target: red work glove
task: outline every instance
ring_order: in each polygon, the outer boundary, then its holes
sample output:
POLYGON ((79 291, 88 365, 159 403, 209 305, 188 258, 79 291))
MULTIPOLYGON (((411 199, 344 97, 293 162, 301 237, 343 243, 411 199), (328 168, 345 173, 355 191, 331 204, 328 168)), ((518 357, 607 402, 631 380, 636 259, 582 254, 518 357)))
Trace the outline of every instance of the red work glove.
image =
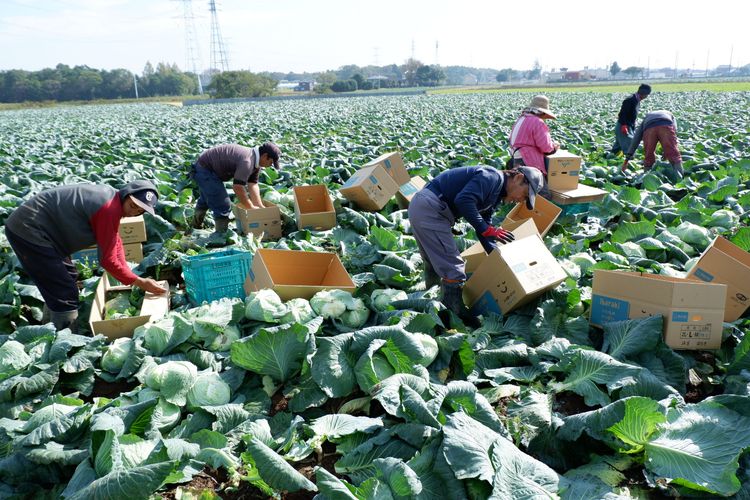
POLYGON ((503 243, 509 243, 513 241, 516 237, 511 232, 501 228, 491 226, 481 234, 482 236, 489 239, 494 239, 499 241, 503 243))
POLYGON ((620 129, 623 134, 627 135, 629 131, 627 125, 621 125, 620 129))

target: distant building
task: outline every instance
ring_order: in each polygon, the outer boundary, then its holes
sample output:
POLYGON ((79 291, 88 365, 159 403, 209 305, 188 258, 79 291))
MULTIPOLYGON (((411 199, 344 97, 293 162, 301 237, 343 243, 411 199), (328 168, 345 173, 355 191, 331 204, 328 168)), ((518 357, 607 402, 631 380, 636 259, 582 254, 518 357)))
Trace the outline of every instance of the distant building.
POLYGON ((297 82, 297 84, 293 89, 294 91, 301 92, 308 92, 314 90, 315 82, 313 81, 299 81, 301 82, 297 82))

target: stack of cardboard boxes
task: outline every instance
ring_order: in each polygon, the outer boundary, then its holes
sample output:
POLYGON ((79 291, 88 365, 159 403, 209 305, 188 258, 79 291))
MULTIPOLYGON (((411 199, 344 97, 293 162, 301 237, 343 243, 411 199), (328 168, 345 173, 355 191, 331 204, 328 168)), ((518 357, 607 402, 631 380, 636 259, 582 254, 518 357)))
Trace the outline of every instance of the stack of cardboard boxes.
MULTIPOLYGON (((126 261, 135 263, 139 263, 144 259, 142 244, 147 240, 147 236, 145 222, 143 216, 129 217, 122 218, 120 223, 119 234, 122 241, 125 253, 126 261)), ((95 265, 99 263, 98 250, 97 246, 92 246, 75 253, 71 256, 73 260, 86 261, 95 265)))
POLYGON ((561 206, 568 206, 584 204, 603 199, 606 195, 606 191, 593 187, 579 184, 582 161, 581 157, 564 150, 559 150, 553 154, 546 157, 547 177, 551 200, 561 206))

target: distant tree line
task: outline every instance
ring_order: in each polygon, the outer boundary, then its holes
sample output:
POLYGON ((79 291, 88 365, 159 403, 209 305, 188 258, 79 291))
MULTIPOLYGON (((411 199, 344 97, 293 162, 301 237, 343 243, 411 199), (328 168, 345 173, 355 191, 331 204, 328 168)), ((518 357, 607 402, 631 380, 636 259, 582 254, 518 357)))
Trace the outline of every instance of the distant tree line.
MULTIPOLYGON (((99 70, 84 65, 71 67, 60 63, 55 68, 48 68, 37 71, 13 70, 0 71, 0 102, 13 103, 18 102, 51 100, 62 101, 104 99, 135 98, 134 74, 127 69, 99 70)), ((197 77, 193 74, 183 72, 174 64, 158 63, 155 69, 150 62, 145 65, 142 76, 136 76, 139 97, 187 95, 198 93, 197 77)))

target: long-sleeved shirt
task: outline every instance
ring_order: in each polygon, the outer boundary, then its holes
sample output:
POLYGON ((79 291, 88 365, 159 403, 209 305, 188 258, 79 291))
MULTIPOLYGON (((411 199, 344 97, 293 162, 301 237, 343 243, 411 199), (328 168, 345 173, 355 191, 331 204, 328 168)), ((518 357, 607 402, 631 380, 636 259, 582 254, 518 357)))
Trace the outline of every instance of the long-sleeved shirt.
POLYGON ((650 128, 658 126, 673 126, 677 131, 677 123, 673 114, 666 110, 656 110, 647 114, 636 129, 629 149, 626 155, 627 159, 632 157, 642 141, 644 131, 650 128))
POLYGON ((198 164, 205 168, 212 170, 221 180, 225 182, 233 179, 233 184, 246 185, 248 182, 253 183, 258 183, 260 168, 258 164, 259 154, 259 148, 250 148, 236 144, 223 144, 204 151, 198 158, 198 164))
POLYGON ((495 248, 494 244, 481 235, 490 227, 492 215, 506 193, 504 175, 493 167, 485 166, 470 166, 446 170, 430 182, 433 190, 443 198, 456 218, 463 217, 473 226, 479 239, 488 254, 495 248))
POLYGON ((545 163, 545 156, 554 152, 555 148, 548 127, 541 118, 531 113, 523 113, 515 123, 510 135, 509 141, 511 148, 515 151, 517 148, 525 165, 537 168, 545 175, 547 174, 545 163))
POLYGON ((618 116, 618 123, 621 125, 627 125, 630 129, 635 128, 635 124, 637 119, 637 115, 639 110, 641 97, 636 93, 623 100, 618 116))
POLYGON ((28 200, 11 213, 6 222, 6 226, 18 236, 32 244, 54 248, 62 255, 67 256, 95 244, 98 245, 100 264, 103 268, 122 283, 128 285, 133 283, 137 277, 127 265, 122 241, 119 235, 120 220, 123 216, 122 200, 127 193, 120 192, 110 186, 87 184, 63 185, 41 192, 28 200))

